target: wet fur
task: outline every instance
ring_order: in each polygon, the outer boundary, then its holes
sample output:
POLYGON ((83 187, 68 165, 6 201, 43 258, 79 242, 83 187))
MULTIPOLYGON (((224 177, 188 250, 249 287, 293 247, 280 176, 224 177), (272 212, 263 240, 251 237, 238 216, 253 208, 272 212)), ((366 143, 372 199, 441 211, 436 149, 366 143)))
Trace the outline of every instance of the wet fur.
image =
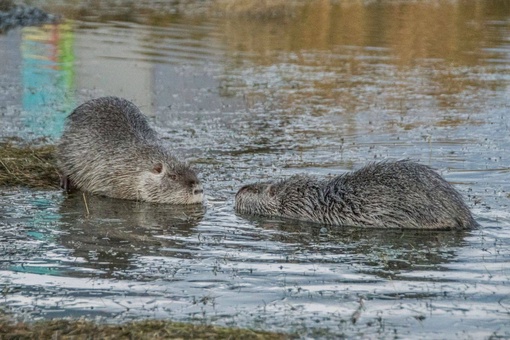
POLYGON ((202 187, 194 171, 186 164, 181 162, 167 151, 161 144, 157 134, 149 125, 145 117, 135 105, 127 100, 115 97, 103 97, 86 102, 74 110, 67 119, 64 132, 57 150, 58 167, 65 182, 69 181, 72 186, 85 191, 110 197, 160 203, 183 204, 201 203, 203 198, 202 187))
POLYGON ((235 207, 238 213, 267 216, 276 216, 331 225, 384 228, 419 229, 467 229, 475 227, 476 223, 459 193, 437 173, 427 166, 408 161, 374 163, 356 171, 338 176, 332 179, 321 179, 305 175, 297 175, 281 181, 247 185, 237 192, 235 207))

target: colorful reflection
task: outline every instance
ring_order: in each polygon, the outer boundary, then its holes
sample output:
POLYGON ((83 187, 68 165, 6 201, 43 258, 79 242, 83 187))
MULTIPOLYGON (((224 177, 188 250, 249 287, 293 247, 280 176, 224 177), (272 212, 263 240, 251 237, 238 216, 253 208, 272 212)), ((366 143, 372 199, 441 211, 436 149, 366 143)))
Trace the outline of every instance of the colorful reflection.
POLYGON ((23 112, 25 125, 36 137, 45 136, 54 139, 58 138, 62 131, 65 117, 75 105, 74 96, 75 72, 74 67, 75 63, 74 48, 74 33, 69 22, 56 25, 45 25, 41 27, 28 27, 23 29, 21 47, 22 56, 23 112))
MULTIPOLYGON (((74 34, 69 23, 55 25, 47 25, 40 27, 29 27, 21 29, 21 69, 22 101, 21 119, 29 133, 26 137, 28 139, 46 137, 56 140, 62 132, 64 119, 74 106, 75 73, 74 66, 74 34)), ((31 245, 35 247, 40 243, 54 243, 53 226, 61 216, 46 208, 54 204, 54 197, 44 195, 33 200, 30 205, 24 207, 30 211, 31 218, 26 226, 31 245)), ((40 262, 38 258, 34 258, 30 261, 13 265, 10 270, 18 272, 58 275, 59 271, 56 264, 50 265, 40 262)))

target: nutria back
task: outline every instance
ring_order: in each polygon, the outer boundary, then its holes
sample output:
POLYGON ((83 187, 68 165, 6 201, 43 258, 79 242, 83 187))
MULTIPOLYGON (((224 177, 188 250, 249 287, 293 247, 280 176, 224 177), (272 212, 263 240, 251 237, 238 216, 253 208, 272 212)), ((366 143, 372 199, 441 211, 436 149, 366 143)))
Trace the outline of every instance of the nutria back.
POLYGON ((329 225, 387 228, 416 229, 469 229, 477 225, 459 193, 437 173, 427 166, 408 161, 374 163, 356 171, 338 176, 332 179, 321 179, 304 175, 298 175, 282 181, 251 184, 240 189, 236 195, 235 209, 238 213, 267 216, 277 216, 329 225))
POLYGON ((67 118, 63 135, 57 149, 58 166, 62 176, 68 179, 72 186, 85 191, 111 197, 161 203, 182 204, 202 203, 203 197, 202 186, 193 169, 173 156, 161 143, 157 134, 149 125, 145 117, 135 105, 127 100, 115 97, 104 97, 91 100, 77 107, 67 118))

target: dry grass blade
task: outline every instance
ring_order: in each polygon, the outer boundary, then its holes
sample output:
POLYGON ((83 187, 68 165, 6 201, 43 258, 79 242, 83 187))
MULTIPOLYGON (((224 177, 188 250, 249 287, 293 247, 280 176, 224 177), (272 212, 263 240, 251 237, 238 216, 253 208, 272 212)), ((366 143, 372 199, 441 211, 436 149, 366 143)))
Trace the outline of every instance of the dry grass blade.
POLYGON ((54 157, 54 146, 41 146, 27 145, 19 146, 9 142, 0 143, 0 186, 20 186, 33 188, 52 189, 57 189, 59 186, 59 176, 56 167, 56 161, 54 157))
POLYGON ((67 320, 58 320, 38 322, 33 324, 19 323, 12 323, 0 317, 0 334, 4 335, 6 339, 117 339, 238 339, 288 339, 292 337, 284 334, 211 326, 152 320, 128 323, 120 325, 102 325, 82 320, 71 321, 67 320))

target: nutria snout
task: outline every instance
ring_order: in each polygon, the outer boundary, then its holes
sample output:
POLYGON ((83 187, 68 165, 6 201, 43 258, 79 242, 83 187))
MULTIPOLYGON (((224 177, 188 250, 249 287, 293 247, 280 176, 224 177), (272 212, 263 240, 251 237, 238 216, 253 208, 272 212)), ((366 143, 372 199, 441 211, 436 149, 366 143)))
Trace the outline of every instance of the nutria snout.
POLYGON ((67 117, 64 132, 57 150, 58 166, 64 183, 85 191, 110 197, 159 203, 180 204, 194 204, 203 202, 203 188, 194 170, 187 164, 178 160, 162 145, 158 135, 149 125, 145 117, 135 105, 127 100, 115 97, 105 97, 91 100, 79 106, 67 117))
POLYGON ((428 166, 406 160, 402 161, 373 163, 356 171, 338 176, 332 179, 322 179, 304 175, 295 175, 285 180, 245 185, 237 193, 235 199, 235 208, 238 213, 265 216, 277 216, 329 225, 386 228, 415 229, 469 229, 477 225, 461 196, 450 184, 428 166))

